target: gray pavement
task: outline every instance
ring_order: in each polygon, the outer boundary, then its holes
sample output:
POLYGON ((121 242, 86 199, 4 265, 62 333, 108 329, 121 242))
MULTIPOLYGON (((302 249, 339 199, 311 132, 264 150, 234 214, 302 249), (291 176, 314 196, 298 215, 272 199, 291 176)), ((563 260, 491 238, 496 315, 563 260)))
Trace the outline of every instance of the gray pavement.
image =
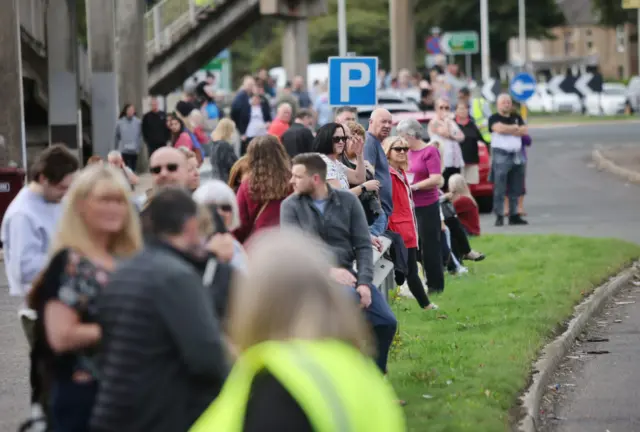
MULTIPOLYGON (((531 149, 528 170, 526 208, 531 226, 525 227, 495 229, 492 215, 483 215, 482 226, 484 233, 562 233, 587 236, 608 236, 626 239, 640 243, 640 231, 637 227, 640 204, 637 198, 640 191, 638 186, 624 185, 612 176, 598 172, 590 166, 590 154, 594 146, 636 142, 640 128, 639 124, 617 124, 604 126, 588 125, 573 127, 555 127, 547 129, 532 129, 533 145, 531 149)), ((18 422, 26 415, 28 402, 28 365, 26 345, 16 316, 17 302, 9 298, 4 273, 0 272, 0 432, 14 431, 18 422)), ((611 399, 619 396, 637 401, 637 390, 629 388, 611 389, 602 396, 611 399)), ((631 368, 623 373, 631 384, 633 376, 637 380, 640 375, 640 368, 631 368)), ((640 343, 634 348, 636 358, 640 358, 640 343)), ((634 310, 640 318, 640 309, 635 306, 634 310)))

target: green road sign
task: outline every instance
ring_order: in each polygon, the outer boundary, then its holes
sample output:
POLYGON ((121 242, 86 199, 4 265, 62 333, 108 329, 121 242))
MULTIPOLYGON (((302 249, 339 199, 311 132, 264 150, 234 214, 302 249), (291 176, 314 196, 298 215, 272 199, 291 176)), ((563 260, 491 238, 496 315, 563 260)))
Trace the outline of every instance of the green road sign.
POLYGON ((443 34, 440 38, 440 47, 443 54, 454 55, 477 54, 479 51, 479 40, 478 33, 474 31, 466 31, 462 32, 448 32, 443 34))

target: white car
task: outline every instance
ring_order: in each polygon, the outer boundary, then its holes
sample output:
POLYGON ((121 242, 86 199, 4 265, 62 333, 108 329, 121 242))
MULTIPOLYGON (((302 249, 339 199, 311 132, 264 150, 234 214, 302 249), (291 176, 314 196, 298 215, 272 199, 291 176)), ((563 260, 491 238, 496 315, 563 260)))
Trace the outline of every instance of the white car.
POLYGON ((544 83, 536 84, 536 90, 534 94, 531 98, 526 101, 526 105, 528 109, 532 112, 553 112, 554 106, 553 101, 553 97, 544 83))
POLYGON ((366 128, 370 116, 374 109, 379 108, 386 108, 390 113, 411 112, 415 112, 419 111, 419 107, 415 102, 403 98, 394 92, 392 91, 379 90, 377 93, 378 104, 375 106, 362 106, 358 107, 358 122, 362 124, 366 128))
POLYGON ((627 99, 627 88, 623 84, 615 83, 603 83, 603 92, 599 94, 590 94, 585 97, 585 107, 588 115, 616 115, 624 112, 627 99))

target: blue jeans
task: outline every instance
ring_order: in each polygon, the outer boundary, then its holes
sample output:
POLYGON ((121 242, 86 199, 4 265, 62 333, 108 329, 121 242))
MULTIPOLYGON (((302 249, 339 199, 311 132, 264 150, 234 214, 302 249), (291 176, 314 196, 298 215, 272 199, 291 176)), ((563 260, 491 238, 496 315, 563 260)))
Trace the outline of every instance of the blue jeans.
POLYGON ((89 422, 94 402, 98 387, 97 381, 82 383, 78 383, 65 379, 59 379, 54 382, 51 391, 51 400, 50 405, 53 430, 57 432, 85 432, 89 431, 89 422))
MULTIPOLYGON (((376 363, 382 372, 386 374, 387 368, 388 354, 397 329, 397 320, 389 305, 380 291, 374 285, 370 285, 372 303, 365 310, 365 316, 368 322, 371 326, 375 337, 376 347, 376 363)), ((349 287, 359 303, 360 299, 354 288, 349 287)))
POLYGON ((508 193, 510 215, 518 215, 517 206, 518 198, 524 193, 524 162, 520 152, 509 152, 495 148, 492 151, 492 163, 491 174, 494 185, 494 199, 493 203, 494 209, 494 213, 498 216, 504 216, 504 199, 508 193))

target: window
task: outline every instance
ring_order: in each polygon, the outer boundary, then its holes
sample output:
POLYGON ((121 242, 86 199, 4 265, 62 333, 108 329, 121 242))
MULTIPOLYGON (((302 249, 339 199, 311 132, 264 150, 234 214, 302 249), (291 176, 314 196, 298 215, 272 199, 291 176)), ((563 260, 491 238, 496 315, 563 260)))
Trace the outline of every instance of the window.
POLYGON ((573 36, 571 31, 565 31, 564 36, 564 52, 565 56, 569 56, 573 50, 573 42, 572 40, 573 36))

